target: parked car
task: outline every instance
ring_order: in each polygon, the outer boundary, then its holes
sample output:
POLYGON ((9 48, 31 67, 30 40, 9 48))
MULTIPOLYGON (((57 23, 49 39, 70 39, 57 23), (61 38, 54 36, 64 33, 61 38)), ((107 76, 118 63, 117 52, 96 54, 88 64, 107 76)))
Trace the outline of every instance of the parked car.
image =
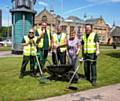
POLYGON ((12 46, 12 40, 10 39, 5 39, 7 40, 0 41, 0 46, 12 46))

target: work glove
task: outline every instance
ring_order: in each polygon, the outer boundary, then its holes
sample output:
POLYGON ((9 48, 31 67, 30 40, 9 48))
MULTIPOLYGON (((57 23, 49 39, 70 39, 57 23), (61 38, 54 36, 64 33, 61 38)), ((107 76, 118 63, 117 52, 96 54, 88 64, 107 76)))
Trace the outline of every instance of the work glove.
POLYGON ((98 56, 100 53, 101 52, 97 50, 96 52, 96 56, 98 56))
POLYGON ((83 56, 82 58, 79 59, 80 62, 83 62, 84 60, 83 56))

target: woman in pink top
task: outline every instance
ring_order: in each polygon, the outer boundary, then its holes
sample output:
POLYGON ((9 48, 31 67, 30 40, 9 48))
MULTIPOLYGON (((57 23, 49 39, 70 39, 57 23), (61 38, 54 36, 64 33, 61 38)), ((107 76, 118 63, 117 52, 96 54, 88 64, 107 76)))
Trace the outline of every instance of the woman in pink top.
POLYGON ((68 42, 68 55, 69 59, 68 57, 69 64, 73 65, 74 69, 76 68, 76 64, 78 55, 80 50, 80 40, 77 38, 75 30, 71 32, 70 35, 68 42))

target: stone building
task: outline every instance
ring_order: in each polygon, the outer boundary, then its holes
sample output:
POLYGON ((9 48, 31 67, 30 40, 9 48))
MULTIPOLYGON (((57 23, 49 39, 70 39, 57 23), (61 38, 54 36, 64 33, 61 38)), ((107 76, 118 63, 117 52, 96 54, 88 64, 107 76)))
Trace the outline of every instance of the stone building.
POLYGON ((113 26, 111 30, 110 31, 110 43, 113 43, 120 44, 120 27, 118 26, 113 26))
POLYGON ((93 31, 97 33, 98 33, 98 34, 100 38, 100 42, 103 43, 107 43, 108 39, 108 34, 109 30, 107 29, 109 29, 107 24, 105 22, 103 18, 104 17, 94 18, 83 20, 75 16, 70 16, 66 19, 63 19, 61 16, 57 15, 55 15, 52 11, 52 13, 45 8, 35 17, 35 24, 36 26, 41 24, 41 23, 44 19, 47 20, 48 24, 52 30, 53 28, 54 30, 55 25, 60 24, 62 26, 64 33, 65 31, 68 35, 69 37, 69 33, 74 29, 75 29, 79 38, 81 37, 84 32, 84 25, 87 23, 89 23, 93 25, 93 31))
POLYGON ((100 42, 105 44, 106 43, 107 43, 109 35, 108 37, 109 29, 109 27, 105 22, 102 16, 98 18, 95 18, 87 19, 85 23, 89 23, 93 25, 93 31, 97 33, 99 35, 100 41, 100 42))
POLYGON ((60 22, 62 18, 58 15, 53 14, 50 12, 45 8, 35 17, 35 26, 41 25, 42 21, 45 21, 43 20, 47 21, 48 24, 51 29, 54 29, 55 25, 60 24, 60 22))

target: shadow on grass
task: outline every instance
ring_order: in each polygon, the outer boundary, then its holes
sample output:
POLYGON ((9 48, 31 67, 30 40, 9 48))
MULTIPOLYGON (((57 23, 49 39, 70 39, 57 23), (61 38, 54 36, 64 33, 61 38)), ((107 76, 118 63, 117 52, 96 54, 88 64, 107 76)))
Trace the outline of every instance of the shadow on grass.
POLYGON ((116 58, 120 58, 120 52, 110 52, 112 53, 107 53, 106 55, 116 58))

